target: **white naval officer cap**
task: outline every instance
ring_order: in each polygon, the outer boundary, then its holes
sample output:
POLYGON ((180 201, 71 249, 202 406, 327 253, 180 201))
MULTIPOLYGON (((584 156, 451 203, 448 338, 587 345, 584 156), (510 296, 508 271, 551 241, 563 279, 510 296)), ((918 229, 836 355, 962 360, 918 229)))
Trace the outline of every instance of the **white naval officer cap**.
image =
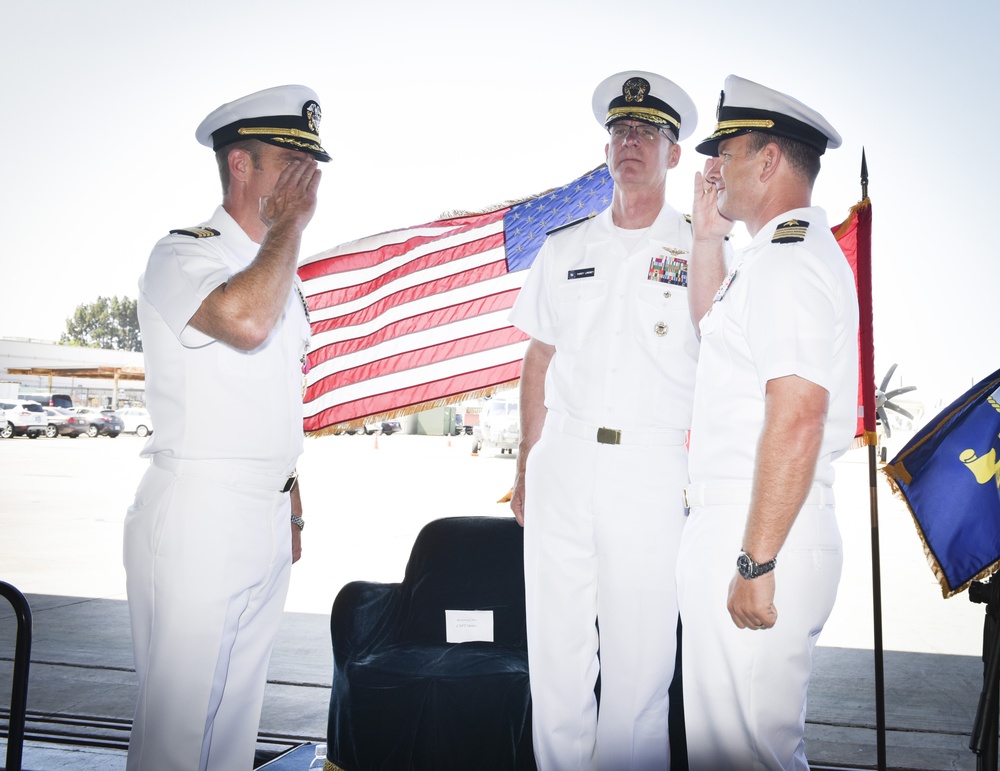
POLYGON ((319 134, 321 112, 318 97, 314 91, 302 85, 285 85, 259 91, 222 105, 207 116, 195 131, 198 142, 215 150, 238 141, 254 139, 273 145, 309 153, 321 161, 329 161, 330 157, 321 145, 319 134))
POLYGON ((671 129, 678 141, 682 140, 691 135, 697 124, 697 112, 693 101, 687 93, 671 80, 651 72, 632 70, 615 74, 605 79, 595 89, 592 100, 592 109, 599 123, 606 127, 618 120, 635 120, 671 129))
POLYGON ((842 142, 841 136, 822 115, 790 96, 731 74, 726 78, 717 109, 717 125, 712 135, 698 144, 696 148, 697 152, 715 157, 720 141, 751 132, 769 133, 796 140, 814 148, 821 156, 828 147, 832 149, 839 147, 842 142))

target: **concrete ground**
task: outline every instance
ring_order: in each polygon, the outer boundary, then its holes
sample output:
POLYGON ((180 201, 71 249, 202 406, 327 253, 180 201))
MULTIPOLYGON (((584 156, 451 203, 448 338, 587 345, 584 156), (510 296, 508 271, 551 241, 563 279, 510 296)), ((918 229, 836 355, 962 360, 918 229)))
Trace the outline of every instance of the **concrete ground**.
MULTIPOLYGON (((28 705, 28 741, 25 769, 124 770, 124 752, 136 692, 121 560, 121 522, 146 463, 137 456, 144 440, 124 435, 119 437, 0 440, 0 578, 28 595, 34 622, 28 705)), ((258 746, 261 757, 304 743, 324 741, 332 664, 329 637, 329 610, 340 586, 353 579, 399 582, 416 533, 428 520, 455 515, 507 516, 509 509, 497 501, 511 485, 514 458, 496 453, 471 456, 471 437, 345 436, 310 439, 300 466, 306 520, 304 559, 295 566, 285 616, 271 665, 258 746)), ((894 769, 975 769, 977 760, 968 747, 981 685, 982 606, 971 604, 965 594, 945 601, 927 565, 912 520, 879 475, 878 494, 885 660, 888 767, 894 769)), ((838 462, 837 498, 847 560, 837 605, 820 641, 809 699, 806 752, 814 766, 875 768, 876 756, 870 517, 867 450, 854 450, 838 462)), ((5 603, 0 603, 0 724, 4 723, 13 654, 14 620, 5 603)))

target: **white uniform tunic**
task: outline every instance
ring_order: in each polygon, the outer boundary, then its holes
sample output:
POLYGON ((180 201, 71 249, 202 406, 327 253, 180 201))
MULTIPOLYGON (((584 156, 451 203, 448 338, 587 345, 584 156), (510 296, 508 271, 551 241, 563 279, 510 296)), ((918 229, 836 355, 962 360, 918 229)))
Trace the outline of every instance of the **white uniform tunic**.
POLYGON ((858 304, 853 275, 819 207, 789 211, 764 226, 741 254, 701 326, 702 338, 691 440, 689 501, 691 509, 678 563, 678 592, 684 631, 682 656, 690 769, 694 771, 807 769, 802 741, 812 650, 833 605, 842 565, 841 541, 834 513, 832 461, 850 447, 856 428, 858 373, 858 304), (829 407, 813 488, 777 557, 775 601, 779 619, 768 631, 739 630, 725 607, 746 523, 757 445, 764 423, 765 388, 769 380, 794 374, 821 386, 829 393, 829 407), (780 224, 793 220, 808 225, 804 239, 793 243, 771 243, 780 224))
POLYGON ((548 236, 511 313, 511 321, 533 338, 556 348, 545 378, 546 423, 527 461, 525 509, 525 581, 535 754, 540 769, 663 769, 669 765, 667 692, 674 669, 677 613, 674 580, 676 550, 684 518, 680 495, 687 478, 684 441, 690 418, 698 344, 687 306, 686 262, 691 246, 691 226, 667 205, 646 232, 616 229, 609 209, 593 219, 548 236), (620 445, 597 443, 600 427, 620 430, 620 445), (593 691, 598 670, 601 674, 600 721, 593 691))
POLYGON ((197 331, 187 323, 209 293, 252 262, 259 249, 221 206, 206 225, 222 235, 200 238, 174 233, 156 244, 141 280, 138 308, 147 378, 147 403, 156 427, 142 454, 152 460, 125 521, 124 553, 135 660, 140 689, 127 766, 130 771, 244 770, 252 767, 267 667, 287 591, 291 560, 289 495, 280 491, 302 450, 302 363, 310 331, 299 293, 290 291, 285 313, 267 341, 253 352, 238 351, 197 331))

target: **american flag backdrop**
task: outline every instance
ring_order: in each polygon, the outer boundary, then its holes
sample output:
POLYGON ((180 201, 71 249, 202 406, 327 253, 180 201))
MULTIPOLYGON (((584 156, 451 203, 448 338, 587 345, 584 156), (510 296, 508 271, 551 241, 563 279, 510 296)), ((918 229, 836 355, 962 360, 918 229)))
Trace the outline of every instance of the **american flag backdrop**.
POLYGON ((560 188, 486 212, 444 217, 437 221, 367 237, 331 249, 304 260, 298 269, 310 315, 312 338, 307 364, 305 403, 305 431, 321 433, 484 395, 519 378, 527 337, 507 322, 507 315, 549 229, 598 213, 610 205, 613 185, 605 165, 560 188))

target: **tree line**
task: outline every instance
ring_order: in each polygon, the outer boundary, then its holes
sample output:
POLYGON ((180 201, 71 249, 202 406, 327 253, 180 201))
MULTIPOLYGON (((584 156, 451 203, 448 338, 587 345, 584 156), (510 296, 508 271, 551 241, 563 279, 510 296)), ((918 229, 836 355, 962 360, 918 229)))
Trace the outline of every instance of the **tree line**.
POLYGON ((137 301, 126 297, 107 297, 99 296, 96 301, 79 305, 71 317, 66 319, 66 331, 60 337, 60 344, 139 352, 143 350, 137 314, 137 301))

